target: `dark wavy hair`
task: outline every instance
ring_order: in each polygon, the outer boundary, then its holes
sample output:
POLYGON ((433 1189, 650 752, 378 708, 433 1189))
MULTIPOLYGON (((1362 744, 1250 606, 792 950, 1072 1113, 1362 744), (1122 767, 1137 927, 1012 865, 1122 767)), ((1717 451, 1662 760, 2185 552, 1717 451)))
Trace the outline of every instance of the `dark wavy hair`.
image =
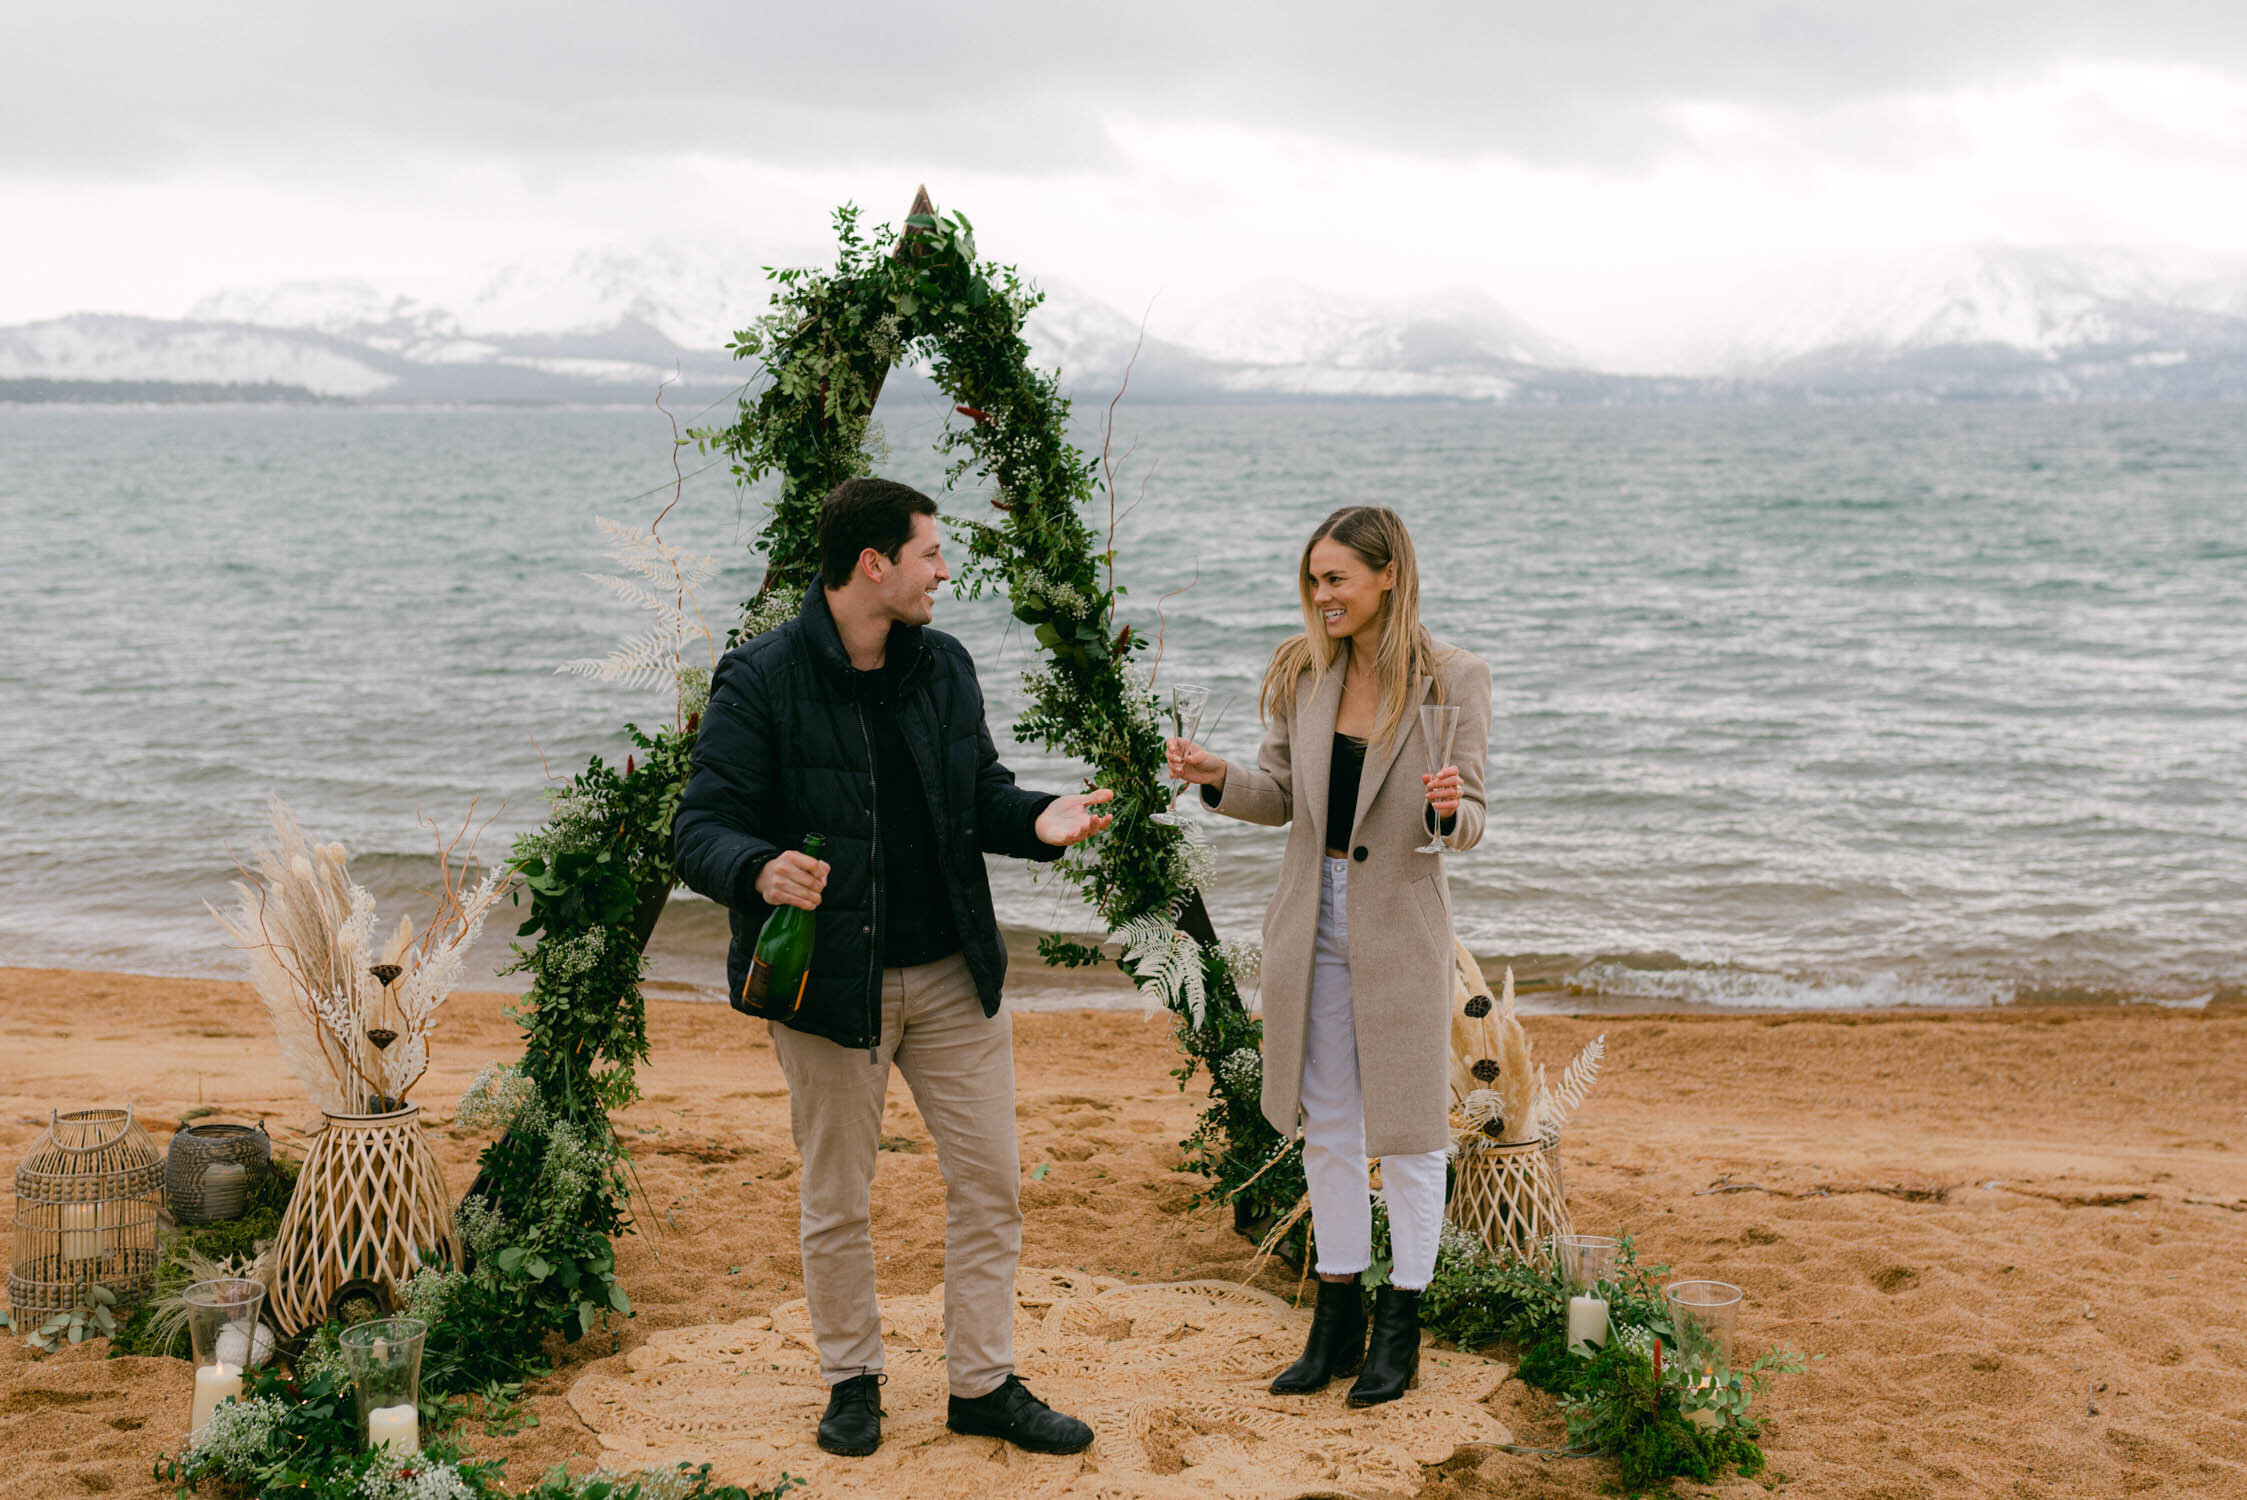
POLYGON ((872 548, 895 562, 912 536, 915 515, 938 515, 937 502, 909 486, 881 478, 857 477, 844 481, 822 501, 817 527, 822 581, 829 589, 845 587, 865 550, 872 548))

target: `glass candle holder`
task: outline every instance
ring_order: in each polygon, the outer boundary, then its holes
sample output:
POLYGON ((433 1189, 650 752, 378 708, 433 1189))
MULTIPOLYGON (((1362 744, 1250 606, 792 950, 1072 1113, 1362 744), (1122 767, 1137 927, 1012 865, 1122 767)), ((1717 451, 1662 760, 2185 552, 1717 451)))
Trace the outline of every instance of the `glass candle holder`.
POLYGON ((1609 1330, 1609 1305, 1597 1291, 1601 1283, 1612 1279, 1621 1241, 1614 1237, 1570 1234, 1555 1236, 1551 1244, 1560 1273, 1571 1290, 1567 1316, 1567 1347, 1573 1352, 1588 1356, 1605 1345, 1609 1330))
POLYGON ((1684 1280, 1663 1287, 1672 1326, 1674 1348, 1687 1373, 1687 1380, 1714 1384, 1730 1371, 1733 1341, 1743 1294, 1739 1286, 1712 1280, 1684 1280))
POLYGON ((361 1438, 369 1447, 387 1447, 395 1457, 409 1457, 419 1451, 418 1414, 418 1377, 428 1325, 412 1318, 384 1318, 356 1324, 344 1330, 339 1339, 343 1360, 354 1381, 361 1438))
POLYGON ((1567 1284, 1577 1292, 1590 1291, 1602 1282, 1612 1280, 1620 1256, 1621 1242, 1617 1237, 1568 1234, 1553 1237, 1551 1242, 1558 1267, 1567 1284))
POLYGON ((272 1350, 272 1336, 260 1323, 266 1288, 259 1282, 236 1277, 194 1283, 183 1292, 195 1368, 190 1433, 199 1432, 221 1401, 242 1396, 244 1371, 263 1363, 272 1350))

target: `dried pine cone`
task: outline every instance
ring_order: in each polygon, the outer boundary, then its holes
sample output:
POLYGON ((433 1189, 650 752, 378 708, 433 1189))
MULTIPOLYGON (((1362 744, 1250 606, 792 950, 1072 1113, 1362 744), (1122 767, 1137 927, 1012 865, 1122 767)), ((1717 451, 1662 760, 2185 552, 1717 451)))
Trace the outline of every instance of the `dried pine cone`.
POLYGON ((1473 1064, 1471 1071, 1476 1079, 1484 1083, 1494 1082, 1500 1075, 1500 1065, 1493 1059, 1482 1059, 1473 1064))
POLYGON ((1464 1012, 1468 1017, 1479 1019, 1488 1015, 1492 1009, 1492 1003, 1487 996, 1476 995, 1469 998, 1464 1005, 1464 1012))

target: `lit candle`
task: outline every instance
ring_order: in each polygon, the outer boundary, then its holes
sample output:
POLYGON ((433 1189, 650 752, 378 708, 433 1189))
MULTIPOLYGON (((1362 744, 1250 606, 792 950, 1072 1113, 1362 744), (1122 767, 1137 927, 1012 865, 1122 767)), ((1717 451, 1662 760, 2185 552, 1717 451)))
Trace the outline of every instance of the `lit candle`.
POLYGON ((62 1205, 63 1255, 66 1260, 80 1261, 98 1258, 100 1251, 98 1205, 86 1203, 62 1205))
POLYGON ((419 1451, 417 1409, 412 1403, 371 1409, 367 1417, 368 1442, 370 1447, 387 1447, 395 1457, 411 1457, 419 1451))
POLYGON ((240 1366, 223 1363, 198 1367, 195 1372, 195 1386, 190 1425, 191 1435, 202 1430, 214 1410, 222 1401, 240 1398, 243 1388, 240 1366))
POLYGON ((1602 1298, 1589 1294, 1578 1294, 1571 1297, 1568 1310, 1567 1343, 1571 1352, 1590 1355, 1606 1342, 1609 1322, 1609 1306, 1602 1298))
MULTIPOLYGON (((1708 1429, 1714 1429, 1721 1424, 1721 1414, 1713 1408, 1702 1406, 1693 1408, 1686 1413, 1687 1419, 1696 1425, 1708 1429)), ((1712 1393, 1717 1387, 1717 1378, 1714 1366, 1704 1365, 1699 1373, 1692 1378, 1691 1385, 1696 1393, 1712 1393)))

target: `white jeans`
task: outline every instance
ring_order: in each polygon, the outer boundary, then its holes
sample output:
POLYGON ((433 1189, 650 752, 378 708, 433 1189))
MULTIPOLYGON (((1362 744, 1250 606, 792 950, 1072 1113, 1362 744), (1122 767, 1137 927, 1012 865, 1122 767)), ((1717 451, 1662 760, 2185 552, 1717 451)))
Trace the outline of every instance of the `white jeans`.
MULTIPOLYGON (((1347 887, 1349 860, 1327 856, 1323 861, 1321 899, 1301 1084, 1305 1169, 1313 1215, 1317 1271, 1323 1275, 1356 1274, 1371 1265, 1371 1207, 1348 950, 1347 887)), ((1382 1159, 1382 1191, 1391 1230, 1392 1284, 1404 1289, 1424 1289, 1433 1273, 1445 1202, 1446 1152, 1439 1150, 1382 1159)))

